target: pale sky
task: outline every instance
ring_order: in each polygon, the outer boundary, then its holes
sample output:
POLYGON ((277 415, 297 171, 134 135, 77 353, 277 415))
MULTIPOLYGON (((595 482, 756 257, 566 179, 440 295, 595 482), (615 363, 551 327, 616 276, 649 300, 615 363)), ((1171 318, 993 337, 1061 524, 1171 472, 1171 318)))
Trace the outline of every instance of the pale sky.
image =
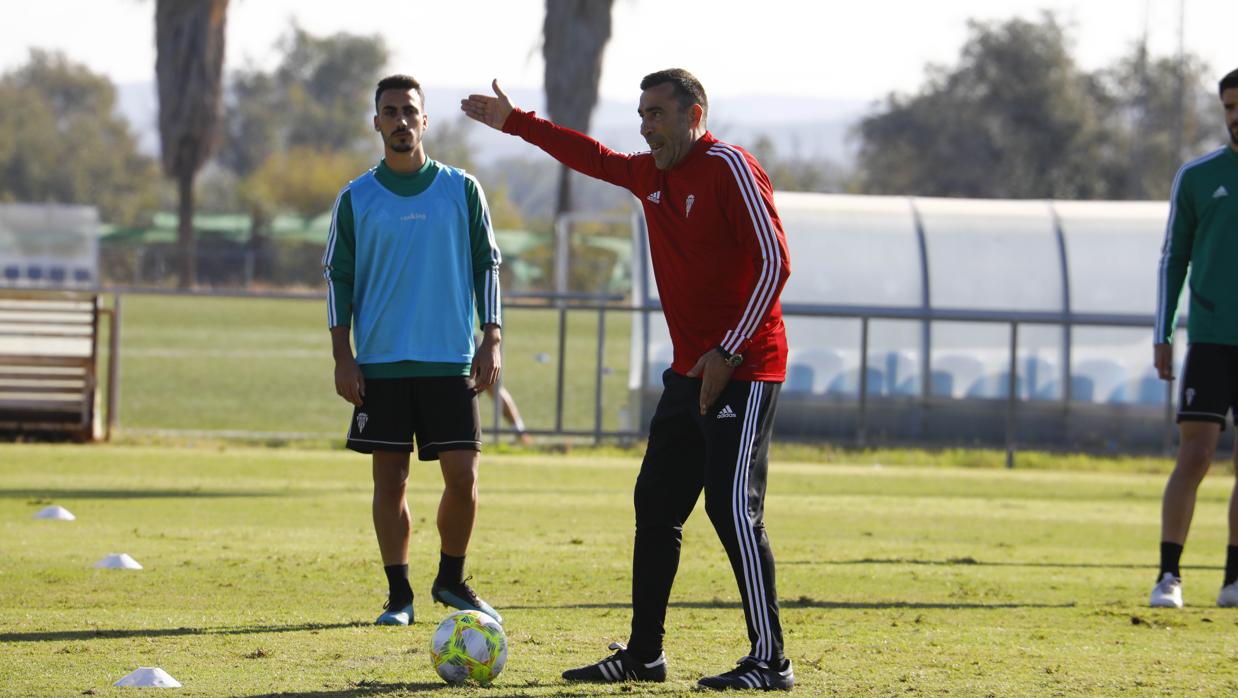
MULTIPOLYGON (((634 100, 643 74, 666 67, 682 66, 698 74, 711 96, 778 95, 857 100, 878 99, 892 91, 913 92, 923 80, 925 62, 953 63, 966 33, 966 19, 1036 18, 1041 9, 1052 9, 1073 28, 1075 55, 1085 69, 1096 69, 1125 54, 1147 27, 1154 54, 1172 54, 1178 46, 1178 0, 756 0, 615 0, 613 34, 606 51, 601 90, 603 97, 634 100)), ((394 52, 391 70, 412 73, 428 85, 487 87, 491 77, 512 88, 541 88, 543 71, 539 39, 544 10, 543 0, 231 0, 228 21, 227 66, 237 67, 250 60, 266 68, 275 62, 274 44, 293 18, 312 33, 382 34, 394 52)), ((151 82, 154 69, 153 0, 62 0, 55 2, 0 0, 0 73, 25 61, 30 47, 57 48, 118 83, 151 82)), ((1217 77, 1238 65, 1238 0, 1185 0, 1184 45, 1207 60, 1217 77)))

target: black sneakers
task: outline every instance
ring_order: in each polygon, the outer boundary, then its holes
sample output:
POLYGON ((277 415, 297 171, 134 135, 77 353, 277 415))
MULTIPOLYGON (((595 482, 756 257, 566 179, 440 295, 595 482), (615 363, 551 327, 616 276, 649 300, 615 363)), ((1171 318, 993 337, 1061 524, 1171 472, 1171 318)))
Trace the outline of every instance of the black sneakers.
POLYGON ((767 663, 749 656, 740 659, 735 668, 721 674, 700 679, 698 683, 701 687, 717 690, 737 689, 776 690, 790 690, 794 685, 794 677, 790 659, 783 659, 775 669, 767 663))
POLYGON ((441 584, 437 579, 432 586, 431 594, 433 599, 447 606, 462 610, 474 610, 482 612, 491 617, 498 623, 502 624, 502 616, 491 606, 479 597, 467 583, 467 579, 455 584, 441 584))
POLYGON ((637 662, 632 658, 624 645, 620 643, 610 643, 609 649, 616 650, 615 654, 597 663, 563 672, 562 676, 565 680, 572 681, 610 683, 614 682, 633 681, 664 682, 667 677, 667 666, 665 654, 661 654, 654 661, 647 663, 637 662))
MULTIPOLYGON (((667 678, 667 664, 665 654, 661 654, 652 662, 642 663, 633 659, 625 646, 619 643, 611 643, 608 648, 616 651, 613 655, 594 664, 566 671, 562 675, 565 680, 586 682, 607 683, 630 681, 664 682, 667 678)), ((791 661, 784 658, 775 669, 767 663, 749 656, 740 660, 736 668, 718 675, 700 679, 699 685, 705 688, 719 690, 735 689, 742 690, 790 690, 795 685, 791 661)))

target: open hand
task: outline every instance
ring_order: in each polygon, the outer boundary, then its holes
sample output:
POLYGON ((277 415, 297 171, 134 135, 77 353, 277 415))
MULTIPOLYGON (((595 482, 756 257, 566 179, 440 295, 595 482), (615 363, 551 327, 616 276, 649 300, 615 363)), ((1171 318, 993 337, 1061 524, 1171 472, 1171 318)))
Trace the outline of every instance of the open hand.
POLYGON ((501 89, 496 79, 492 81, 492 86, 495 96, 472 94, 461 100, 461 109, 470 118, 498 130, 502 129, 504 123, 514 108, 509 98, 501 89))

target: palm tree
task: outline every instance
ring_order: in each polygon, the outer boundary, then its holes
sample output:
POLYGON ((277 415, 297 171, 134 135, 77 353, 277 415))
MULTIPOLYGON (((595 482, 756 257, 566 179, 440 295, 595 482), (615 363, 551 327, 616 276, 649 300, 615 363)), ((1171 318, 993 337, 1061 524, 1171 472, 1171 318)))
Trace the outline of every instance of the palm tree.
MULTIPOLYGON (((597 103, 603 53, 611 33, 611 11, 613 0, 546 0, 543 51, 545 66, 544 80, 548 115, 555 123, 582 132, 587 132, 592 112, 597 103)), ((570 169, 561 166, 556 216, 571 209, 570 169)))
POLYGON ((179 202, 178 243, 181 259, 180 288, 189 288, 195 284, 197 268, 192 220, 194 208, 193 185, 197 172, 210 156, 216 144, 219 130, 227 0, 157 0, 155 17, 157 54, 156 67, 159 98, 159 123, 164 172, 177 180, 179 202))

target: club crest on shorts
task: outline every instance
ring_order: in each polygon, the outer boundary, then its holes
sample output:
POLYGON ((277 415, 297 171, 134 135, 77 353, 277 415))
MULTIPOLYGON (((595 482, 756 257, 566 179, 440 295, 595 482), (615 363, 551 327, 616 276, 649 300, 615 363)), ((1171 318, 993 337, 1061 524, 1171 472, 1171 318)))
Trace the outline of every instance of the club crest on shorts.
POLYGON ((695 201, 696 196, 689 194, 686 199, 685 210, 685 217, 688 217, 695 201))
POLYGON ((356 419, 357 424, 359 433, 364 431, 365 426, 368 421, 368 416, 366 412, 361 412, 357 414, 356 419))
POLYGON ((1184 393, 1185 400, 1187 405, 1190 406, 1193 402, 1196 392, 1194 388, 1187 388, 1184 393))

